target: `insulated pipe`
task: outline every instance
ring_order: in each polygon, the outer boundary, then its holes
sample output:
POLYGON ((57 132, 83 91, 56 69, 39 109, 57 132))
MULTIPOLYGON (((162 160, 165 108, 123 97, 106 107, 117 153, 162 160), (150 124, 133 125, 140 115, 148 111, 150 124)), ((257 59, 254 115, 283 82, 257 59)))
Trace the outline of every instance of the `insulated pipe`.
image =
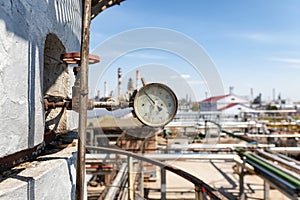
MULTIPOLYGON (((299 161, 286 156, 282 154, 277 154, 277 156, 287 161, 296 164, 294 165, 299 165, 300 167, 300 162, 299 161)), ((272 152, 271 150, 270 152, 272 152)))
POLYGON ((110 188, 107 193, 104 200, 108 200, 115 199, 116 195, 120 189, 120 188, 122 181, 126 175, 127 171, 127 166, 124 162, 121 167, 116 177, 110 187, 110 188))
POLYGON ((297 179, 287 174, 281 170, 272 165, 268 164, 260 159, 253 155, 251 155, 247 153, 242 153, 242 155, 253 162, 254 162, 263 167, 269 171, 273 173, 279 177, 280 177, 288 182, 294 186, 299 190, 300 190, 300 181, 297 179))
POLYGON ((291 171, 287 169, 282 167, 283 166, 277 165, 266 159, 262 157, 251 153, 251 156, 252 154, 255 158, 256 157, 264 162, 269 165, 272 166, 281 171, 287 175, 300 181, 300 176, 298 174, 294 173, 291 171))
POLYGON ((253 162, 255 161, 247 160, 247 164, 248 163, 253 166, 263 179, 267 179, 272 186, 281 190, 282 192, 290 197, 296 196, 295 195, 297 189, 292 185, 285 180, 276 176, 276 175, 266 169, 257 163, 253 162))
POLYGON ((246 136, 241 135, 237 135, 231 132, 227 131, 223 129, 222 128, 222 132, 225 133, 230 136, 234 138, 237 138, 244 141, 249 142, 255 142, 253 139, 249 138, 246 136))
MULTIPOLYGON (((289 168, 289 170, 293 171, 297 173, 300 172, 300 166, 298 165, 296 165, 296 163, 292 161, 288 161, 284 159, 279 157, 278 155, 266 152, 262 150, 256 150, 258 154, 268 159, 271 159, 284 165, 289 168)), ((299 174, 298 176, 300 177, 299 174)))

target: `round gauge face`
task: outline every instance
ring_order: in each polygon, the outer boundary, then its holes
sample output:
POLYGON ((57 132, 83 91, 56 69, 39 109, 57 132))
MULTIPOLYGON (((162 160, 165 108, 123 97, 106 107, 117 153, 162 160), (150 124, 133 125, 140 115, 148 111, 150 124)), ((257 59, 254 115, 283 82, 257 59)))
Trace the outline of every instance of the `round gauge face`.
POLYGON ((152 83, 146 85, 139 90, 135 97, 133 107, 136 115, 139 120, 144 124, 148 126, 155 127, 161 127, 165 125, 171 121, 175 116, 177 111, 178 105, 177 97, 171 89, 165 85, 158 83, 152 83))

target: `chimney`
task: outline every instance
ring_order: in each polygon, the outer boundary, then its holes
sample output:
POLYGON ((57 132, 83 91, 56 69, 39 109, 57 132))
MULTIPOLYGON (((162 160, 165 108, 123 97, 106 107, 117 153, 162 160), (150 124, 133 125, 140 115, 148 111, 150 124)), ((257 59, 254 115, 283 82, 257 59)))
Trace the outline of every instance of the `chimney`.
POLYGON ((233 90, 234 88, 235 87, 231 86, 229 88, 229 94, 233 94, 233 90))
POLYGON ((136 70, 136 88, 138 91, 139 87, 139 83, 140 75, 139 70, 136 70))
POLYGON ((122 72, 121 68, 118 68, 118 96, 121 95, 121 91, 122 79, 122 72))
POLYGON ((100 97, 100 90, 97 90, 97 94, 95 98, 95 99, 99 99, 100 97))
POLYGON ((104 97, 107 97, 108 96, 107 89, 107 82, 105 80, 104 85, 104 97))

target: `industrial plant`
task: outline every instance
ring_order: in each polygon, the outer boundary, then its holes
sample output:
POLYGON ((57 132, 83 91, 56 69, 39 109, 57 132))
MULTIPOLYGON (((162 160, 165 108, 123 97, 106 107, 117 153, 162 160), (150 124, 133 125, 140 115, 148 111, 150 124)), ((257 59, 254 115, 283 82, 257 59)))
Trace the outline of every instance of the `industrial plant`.
MULTIPOLYGON (((58 200, 120 200, 191 199, 204 200, 289 199, 296 200, 300 198, 300 102, 294 102, 277 92, 277 88, 271 88, 273 97, 268 99, 260 92, 256 94, 252 87, 247 95, 236 94, 234 90, 238 85, 230 86, 228 93, 223 87, 222 82, 209 57, 199 46, 195 45, 198 51, 186 53, 186 47, 176 51, 172 49, 176 44, 167 40, 162 33, 171 33, 170 38, 187 39, 185 35, 163 29, 147 28, 145 30, 163 40, 163 44, 170 44, 173 54, 189 54, 193 60, 189 61, 185 56, 180 57, 194 65, 199 62, 197 73, 202 74, 211 93, 205 92, 205 98, 200 100, 193 97, 189 90, 184 91, 173 86, 167 78, 161 79, 159 74, 150 74, 135 65, 130 69, 114 64, 119 57, 139 49, 122 35, 122 41, 133 46, 127 51, 120 42, 113 43, 115 49, 102 56, 90 51, 91 21, 100 17, 103 11, 108 12, 114 9, 122 10, 123 0, 56 0, 38 1, 24 0, 22 1, 1 1, 0 6, 0 90, 1 94, 0 103, 0 200, 41 200, 45 199, 58 200), (116 68, 112 76, 88 73, 91 68, 98 67, 100 62, 107 63, 103 71, 109 68, 116 68), (123 75, 129 71, 134 75, 125 79, 123 75), (90 81, 92 76, 97 76, 97 84, 90 81), (89 89, 95 86, 95 91, 89 89)), ((137 34, 133 38, 137 40, 146 40, 145 49, 155 47, 162 51, 166 50, 154 45, 141 35, 137 34)), ((181 86, 189 76, 170 69, 181 78, 176 83, 181 86)))

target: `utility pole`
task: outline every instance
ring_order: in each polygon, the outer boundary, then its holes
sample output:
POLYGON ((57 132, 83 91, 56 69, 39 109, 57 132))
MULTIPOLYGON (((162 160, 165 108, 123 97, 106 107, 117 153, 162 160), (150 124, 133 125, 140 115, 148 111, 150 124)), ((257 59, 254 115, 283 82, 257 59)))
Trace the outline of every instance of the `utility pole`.
POLYGON ((80 60, 81 60, 80 67, 81 65, 80 72, 80 82, 79 115, 79 124, 78 135, 79 133, 78 142, 77 160, 76 179, 76 197, 75 195, 76 200, 84 200, 85 186, 85 156, 86 134, 87 116, 88 94, 88 75, 89 53, 90 30, 91 14, 91 6, 92 0, 84 0, 83 3, 82 29, 81 43, 81 47, 80 60))

